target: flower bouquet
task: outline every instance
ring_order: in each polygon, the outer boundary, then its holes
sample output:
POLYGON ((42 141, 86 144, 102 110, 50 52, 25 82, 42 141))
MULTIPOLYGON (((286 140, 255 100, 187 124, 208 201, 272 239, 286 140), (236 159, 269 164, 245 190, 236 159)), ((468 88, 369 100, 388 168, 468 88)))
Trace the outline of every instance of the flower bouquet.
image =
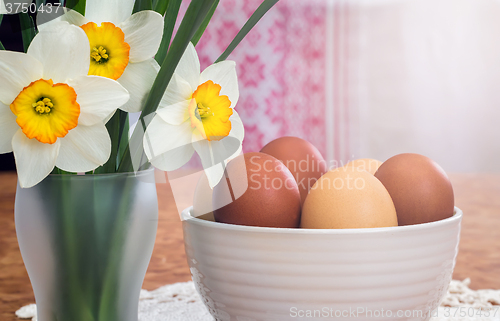
POLYGON ((16 195, 16 229, 21 250, 35 293, 39 321, 63 320, 92 321, 137 320, 138 296, 154 244, 157 220, 157 201, 152 166, 167 171, 175 170, 187 163, 196 151, 212 188, 222 178, 226 161, 240 153, 244 132, 243 124, 235 109, 239 96, 235 62, 225 60, 244 37, 277 0, 264 0, 227 48, 214 63, 202 71, 195 48, 219 4, 219 0, 192 0, 176 29, 182 0, 69 0, 65 2, 1 0, 0 5, 0 24, 4 14, 15 14, 19 17, 25 53, 8 51, 0 42, 0 153, 14 152, 18 176, 18 191, 16 195), (136 126, 131 126, 131 115, 139 116, 136 126))

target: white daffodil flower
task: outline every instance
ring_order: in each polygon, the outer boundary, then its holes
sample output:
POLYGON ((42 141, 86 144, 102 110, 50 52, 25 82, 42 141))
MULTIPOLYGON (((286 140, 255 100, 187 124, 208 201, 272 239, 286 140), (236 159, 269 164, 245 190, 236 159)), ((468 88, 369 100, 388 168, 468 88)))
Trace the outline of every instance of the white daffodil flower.
POLYGON ((200 73, 200 62, 194 46, 190 43, 179 63, 163 97, 159 107, 145 132, 144 141, 145 152, 152 165, 162 170, 171 171, 179 168, 189 161, 196 150, 202 161, 203 166, 212 188, 218 183, 223 175, 224 169, 223 165, 226 160, 240 153, 244 134, 243 123, 234 108, 239 98, 238 82, 234 62, 230 61, 219 62, 210 66, 200 73))
POLYGON ((164 21, 162 16, 156 12, 149 10, 138 12, 132 15, 135 0, 86 0, 85 17, 73 10, 69 10, 63 15, 51 21, 38 25, 41 30, 55 22, 62 20, 81 27, 87 35, 91 46, 86 49, 90 62, 89 75, 102 76, 116 80, 130 92, 130 101, 119 109, 129 112, 141 112, 142 102, 147 96, 158 73, 159 66, 153 58, 159 48, 162 38, 164 21))
POLYGON ((85 32, 80 28, 64 22, 59 22, 42 31, 33 39, 27 53, 0 51, 0 131, 0 153, 14 152, 20 186, 25 188, 34 186, 46 177, 56 167, 69 172, 85 172, 90 171, 105 163, 109 159, 111 148, 111 141, 103 120, 129 99, 129 93, 117 81, 97 76, 89 76, 88 42, 85 32))

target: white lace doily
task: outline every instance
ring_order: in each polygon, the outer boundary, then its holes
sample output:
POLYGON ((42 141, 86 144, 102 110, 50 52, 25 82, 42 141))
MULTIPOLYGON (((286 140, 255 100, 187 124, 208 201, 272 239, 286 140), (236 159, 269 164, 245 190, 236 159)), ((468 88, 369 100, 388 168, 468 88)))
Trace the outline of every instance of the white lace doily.
MULTIPOLYGON (((153 291, 141 290, 139 313, 139 321, 210 321, 214 320, 207 311, 195 289, 193 282, 185 282, 165 286, 153 291)), ((470 279, 462 281, 452 281, 436 316, 430 321, 500 321, 500 290, 480 290, 476 291, 469 289, 470 279), (459 316, 466 313, 465 317, 459 316)), ((19 318, 36 320, 36 306, 32 304, 19 309, 16 313, 19 318)))

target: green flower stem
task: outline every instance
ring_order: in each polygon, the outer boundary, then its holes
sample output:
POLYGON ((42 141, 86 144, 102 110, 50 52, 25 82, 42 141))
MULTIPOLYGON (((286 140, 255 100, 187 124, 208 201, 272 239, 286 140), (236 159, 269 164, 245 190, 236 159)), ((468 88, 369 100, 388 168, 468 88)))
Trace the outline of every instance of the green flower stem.
MULTIPOLYGON (((128 215, 130 211, 129 209, 131 205, 128 198, 122 198, 122 200, 118 207, 117 215, 113 223, 113 228, 109 245, 109 251, 107 254, 108 263, 104 272, 104 283, 100 298, 100 307, 98 315, 98 320, 118 320, 116 300, 120 275, 119 268, 121 266, 123 255, 123 245, 124 245, 127 232, 127 222, 129 219, 128 215)), ((124 185, 119 187, 120 191, 117 196, 122 195, 130 195, 134 185, 132 180, 127 179, 124 185)))
POLYGON ((134 7, 133 12, 134 13, 145 10, 151 10, 153 9, 153 5, 152 0, 136 0, 135 3, 134 7))
POLYGON ((62 185, 60 190, 62 211, 58 211, 55 213, 62 213, 62 224, 60 228, 62 244, 63 249, 61 266, 63 270, 61 272, 66 276, 65 280, 66 284, 64 287, 67 291, 59 294, 61 296, 65 319, 77 321, 95 321, 91 308, 88 304, 88 301, 83 297, 84 291, 81 283, 82 279, 79 276, 80 261, 78 257, 81 248, 77 241, 80 236, 77 232, 75 221, 78 215, 72 209, 71 203, 73 202, 71 181, 71 177, 67 176, 62 176, 62 185), (78 315, 78 319, 74 318, 78 315))
POLYGON ((83 15, 85 15, 86 0, 66 0, 66 4, 65 2, 66 7, 74 10, 78 12, 83 15))
POLYGON ((167 10, 167 8, 169 4, 169 0, 154 0, 153 2, 154 10, 163 16, 167 10))
POLYGON ((151 114, 155 112, 170 81, 177 65, 185 51, 190 41, 200 26, 207 15, 215 0, 193 0, 190 4, 182 21, 170 48, 162 64, 145 104, 145 106, 138 123, 132 135, 131 142, 128 146, 118 168, 118 172, 129 172, 134 170, 133 164, 139 164, 144 157, 142 137, 147 126, 152 119, 151 114))
POLYGON ((106 163, 95 170, 95 174, 110 173, 115 171, 116 167, 118 148, 120 132, 120 122, 119 109, 106 124, 107 129, 111 140, 111 153, 109 158, 106 163))
MULTIPOLYGON (((130 129, 129 120, 129 114, 125 112, 121 113, 120 114, 120 127, 121 125, 120 134, 118 152, 117 162, 122 159, 124 153, 129 143, 129 127, 130 129)), ((117 168, 119 164, 118 162, 117 166, 117 168)), ((116 172, 116 167, 115 170, 116 172)))
POLYGON ((19 16, 21 29, 24 52, 27 52, 29 46, 36 34, 35 25, 33 19, 26 13, 19 13, 19 16))
POLYGON ((257 23, 279 0, 265 0, 257 9, 252 15, 239 32, 227 48, 216 61, 217 62, 223 61, 227 59, 227 58, 232 52, 239 44, 242 40, 248 33, 257 23))
POLYGON ((158 51, 155 56, 155 60, 160 64, 164 61, 167 54, 173 32, 178 14, 182 0, 172 0, 168 2, 168 8, 165 15, 164 20, 164 27, 162 40, 158 51))
MULTIPOLYGON (((118 159, 120 148, 122 142, 122 138, 125 138, 124 143, 128 143, 128 136, 123 135, 125 126, 128 122, 128 113, 121 110, 117 110, 110 120, 106 123, 106 127, 110 136, 111 142, 111 154, 107 162, 102 166, 96 169, 95 172, 96 174, 107 173, 112 173, 116 172, 118 159)), ((126 134, 128 135, 128 129, 126 134)))
POLYGON ((208 25, 211 20, 214 13, 218 6, 220 0, 216 0, 210 9, 209 13, 208 13, 200 27, 195 34, 191 40, 191 41, 195 47, 204 33, 208 25))
POLYGON ((57 312, 53 317, 53 321, 59 320, 84 321, 120 321, 121 316, 118 304, 120 298, 119 287, 124 256, 124 247, 130 221, 130 210, 133 200, 122 195, 133 195, 136 186, 133 180, 125 178, 112 185, 105 183, 98 176, 90 184, 91 191, 87 191, 89 182, 82 184, 67 174, 58 178, 59 184, 49 185, 50 190, 43 191, 49 195, 57 195, 58 201, 51 203, 55 207, 47 212, 53 213, 54 243, 57 247, 58 266, 56 286, 61 289, 55 308, 57 312))

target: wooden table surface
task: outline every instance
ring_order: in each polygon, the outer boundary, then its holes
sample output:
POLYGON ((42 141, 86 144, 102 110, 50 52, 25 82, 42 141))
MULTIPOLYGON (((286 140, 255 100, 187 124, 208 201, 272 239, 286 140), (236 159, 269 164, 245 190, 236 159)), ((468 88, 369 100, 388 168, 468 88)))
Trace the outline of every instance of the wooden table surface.
MULTIPOLYGON (((456 205, 462 209, 464 213, 460 247, 454 278, 461 280, 469 276, 472 281, 471 287, 475 289, 487 288, 500 289, 500 174, 449 174, 455 190, 456 205)), ((18 321, 14 313, 21 306, 34 302, 33 292, 18 248, 14 223, 14 204, 16 184, 16 175, 12 173, 1 173, 0 179, 0 321, 18 321)), ((160 219, 154 253, 142 288, 152 290, 162 285, 191 280, 183 246, 182 227, 169 183, 157 184, 158 190, 160 219)), ((181 208, 187 204, 180 204, 181 208)))

